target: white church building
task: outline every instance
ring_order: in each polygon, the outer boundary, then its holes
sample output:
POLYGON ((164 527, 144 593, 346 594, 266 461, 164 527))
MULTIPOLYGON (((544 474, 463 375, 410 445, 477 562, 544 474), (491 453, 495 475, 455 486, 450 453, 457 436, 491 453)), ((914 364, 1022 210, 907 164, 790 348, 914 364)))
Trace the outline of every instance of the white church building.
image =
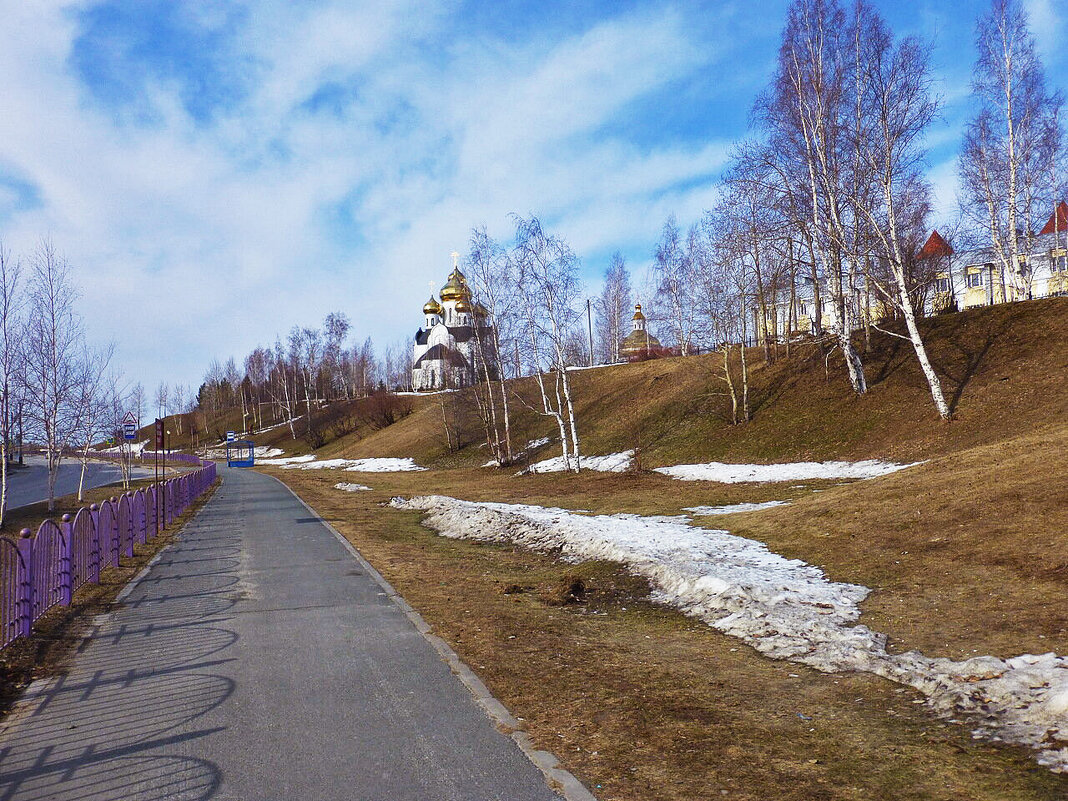
POLYGON ((427 391, 460 388, 473 385, 483 378, 483 358, 488 362, 490 378, 497 378, 496 360, 493 354, 493 334, 486 309, 473 300, 465 277, 457 265, 458 253, 453 253, 454 268, 440 294, 440 302, 432 295, 423 308, 425 326, 419 329, 415 337, 412 379, 412 386, 415 391, 427 391))

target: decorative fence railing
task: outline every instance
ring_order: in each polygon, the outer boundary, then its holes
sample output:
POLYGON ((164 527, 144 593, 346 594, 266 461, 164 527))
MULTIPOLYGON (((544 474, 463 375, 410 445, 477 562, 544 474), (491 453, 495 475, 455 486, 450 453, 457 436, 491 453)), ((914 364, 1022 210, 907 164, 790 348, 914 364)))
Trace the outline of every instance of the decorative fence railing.
POLYGON ((60 522, 45 520, 34 534, 24 528, 17 541, 0 537, 0 649, 17 639, 31 634, 33 625, 43 614, 56 605, 70 605, 73 593, 86 583, 99 581, 102 568, 119 564, 122 557, 133 557, 135 543, 145 543, 157 530, 157 513, 160 531, 165 529, 213 484, 216 478, 216 464, 210 461, 201 468, 148 488, 126 493, 103 503, 80 509, 73 518, 66 513, 60 522))
POLYGON ((161 462, 164 458, 168 464, 185 464, 200 465, 205 463, 198 456, 185 453, 168 451, 165 453, 144 449, 139 456, 142 463, 153 462, 158 453, 161 462))

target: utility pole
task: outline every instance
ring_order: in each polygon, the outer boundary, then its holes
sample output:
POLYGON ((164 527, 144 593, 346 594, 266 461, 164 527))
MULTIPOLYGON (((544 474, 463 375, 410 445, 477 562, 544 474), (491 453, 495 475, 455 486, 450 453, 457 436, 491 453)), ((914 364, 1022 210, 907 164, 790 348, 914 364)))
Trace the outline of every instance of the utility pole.
POLYGON ((592 329, 592 316, 590 299, 587 299, 586 306, 587 304, 587 310, 589 334, 589 366, 594 367, 594 349, 592 329))

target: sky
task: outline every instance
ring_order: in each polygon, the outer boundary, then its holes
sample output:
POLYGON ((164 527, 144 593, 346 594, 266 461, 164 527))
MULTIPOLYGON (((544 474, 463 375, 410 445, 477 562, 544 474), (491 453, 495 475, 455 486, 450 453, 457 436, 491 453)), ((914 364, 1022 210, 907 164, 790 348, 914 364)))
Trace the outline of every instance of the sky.
MULTIPOLYGON (((670 213, 687 225, 712 205, 731 146, 747 135, 751 105, 772 74, 787 4, 783 0, 724 2, 462 0, 301 0, 0 0, 0 240, 11 255, 24 258, 47 236, 70 264, 89 340, 116 344, 116 362, 130 383, 199 385, 210 360, 242 357, 296 325, 317 327, 328 313, 341 310, 352 320, 352 340, 405 344, 420 324, 430 281, 440 288, 451 268, 451 251, 465 252, 472 226, 484 225, 501 241, 511 237, 510 213, 535 214, 579 254, 589 295, 594 295, 614 250, 624 253, 637 285, 646 273, 660 228, 670 213)), ((988 3, 967 0, 875 3, 896 34, 926 37, 943 113, 926 140, 939 217, 949 215, 955 202, 957 146, 969 114, 974 24, 988 3)), ((1060 42, 1068 32, 1068 0, 1026 0, 1051 84, 1068 91, 1060 42)))

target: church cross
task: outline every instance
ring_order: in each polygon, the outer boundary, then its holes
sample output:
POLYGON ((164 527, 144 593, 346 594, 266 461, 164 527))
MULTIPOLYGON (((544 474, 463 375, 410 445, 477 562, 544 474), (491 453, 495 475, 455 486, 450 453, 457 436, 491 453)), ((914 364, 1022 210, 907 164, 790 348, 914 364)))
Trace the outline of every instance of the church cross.
POLYGON ((454 269, 458 269, 458 264, 459 252, 453 251, 450 255, 452 256, 454 269))

